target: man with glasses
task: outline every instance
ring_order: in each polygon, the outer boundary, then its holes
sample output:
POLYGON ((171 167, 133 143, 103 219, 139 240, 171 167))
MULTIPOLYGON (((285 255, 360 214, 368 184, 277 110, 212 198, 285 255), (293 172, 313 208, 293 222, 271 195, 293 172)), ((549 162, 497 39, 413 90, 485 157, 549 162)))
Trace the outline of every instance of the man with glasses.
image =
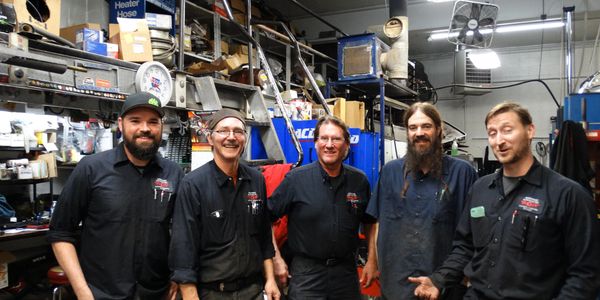
POLYGON ((58 262, 64 270, 78 299, 166 299, 174 299, 177 288, 169 279, 170 274, 167 261, 169 245, 171 216, 178 184, 184 173, 178 165, 157 155, 162 135, 164 113, 157 98, 147 92, 128 95, 117 122, 124 141, 113 149, 86 157, 80 161, 64 186, 51 221, 48 236, 58 262))
POLYGON ((270 299, 279 299, 280 295, 274 278, 272 258, 274 254, 272 239, 271 225, 265 205, 266 193, 264 178, 260 172, 247 166, 239 161, 247 141, 245 120, 239 112, 229 109, 223 109, 213 114, 209 124, 208 141, 212 147, 214 159, 186 176, 180 184, 179 197, 175 205, 173 220, 173 233, 169 263, 173 273, 172 280, 180 284, 183 299, 221 300, 234 299, 263 300, 263 290, 270 299))
POLYGON ((289 290, 289 299, 342 299, 349 300, 360 299, 359 287, 355 259, 358 242, 358 232, 360 223, 372 223, 371 219, 364 214, 370 195, 369 183, 364 173, 357 169, 342 163, 349 151, 350 139, 348 128, 340 119, 332 116, 325 116, 318 121, 314 133, 314 138, 318 161, 290 171, 269 200, 268 205, 275 217, 288 216, 288 244, 293 256, 290 270, 291 276, 289 290))
MULTIPOLYGON (((407 130, 408 144, 406 157, 388 162, 383 168, 367 212, 378 219, 377 258, 379 264, 381 289, 384 299, 413 299, 414 285, 407 280, 409 276, 424 275, 429 274, 442 263, 452 248, 452 237, 470 187, 476 179, 476 171, 465 161, 444 155, 442 145, 442 117, 434 106, 428 103, 415 103, 404 113, 404 124, 407 130)), ((446 291, 445 299, 462 299, 461 287, 457 286, 446 291)))

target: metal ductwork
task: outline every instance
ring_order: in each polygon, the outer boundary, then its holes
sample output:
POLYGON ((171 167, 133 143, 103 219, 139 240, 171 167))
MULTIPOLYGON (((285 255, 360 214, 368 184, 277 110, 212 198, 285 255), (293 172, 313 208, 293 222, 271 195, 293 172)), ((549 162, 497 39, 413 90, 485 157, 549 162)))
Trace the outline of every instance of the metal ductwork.
POLYGON ((408 28, 407 5, 407 0, 390 0, 389 5, 390 15, 390 19, 384 24, 383 29, 384 34, 389 38, 391 49, 381 57, 382 65, 391 79, 408 79, 408 28))
POLYGON ((389 17, 391 18, 397 16, 407 16, 407 0, 390 0, 389 3, 389 17))

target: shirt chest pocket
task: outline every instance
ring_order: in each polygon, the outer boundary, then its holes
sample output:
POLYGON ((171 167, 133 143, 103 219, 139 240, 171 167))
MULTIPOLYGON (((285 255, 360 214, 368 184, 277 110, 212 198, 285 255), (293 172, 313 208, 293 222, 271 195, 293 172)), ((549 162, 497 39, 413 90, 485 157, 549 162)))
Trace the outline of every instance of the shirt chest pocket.
POLYGON ((174 201, 171 199, 173 195, 170 191, 161 191, 159 190, 154 192, 154 196, 153 199, 148 199, 150 200, 147 206, 146 206, 149 211, 148 215, 151 221, 160 222, 168 222, 172 214, 174 201))
POLYGON ((489 243, 491 239, 492 231, 491 219, 488 217, 482 216, 484 217, 471 217, 470 222, 472 234, 473 244, 476 249, 480 249, 484 247, 489 243))
MULTIPOLYGON (((533 251, 539 247, 542 241, 540 238, 544 229, 550 227, 546 220, 535 214, 518 210, 515 214, 512 222, 507 233, 506 242, 508 250, 515 252, 529 252, 533 251)), ((549 238, 552 234, 548 235, 544 235, 549 238)))
POLYGON ((235 233, 234 217, 219 207, 214 207, 207 212, 208 213, 204 216, 203 233, 203 239, 206 245, 223 245, 233 240, 235 233))

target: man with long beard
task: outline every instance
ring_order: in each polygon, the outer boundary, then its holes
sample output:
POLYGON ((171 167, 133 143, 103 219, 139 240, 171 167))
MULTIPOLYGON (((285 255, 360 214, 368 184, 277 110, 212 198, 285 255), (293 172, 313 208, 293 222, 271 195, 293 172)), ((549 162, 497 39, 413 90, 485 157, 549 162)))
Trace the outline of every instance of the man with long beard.
POLYGON ((86 157, 80 161, 63 188, 51 221, 48 237, 58 261, 66 273, 78 299, 158 299, 173 298, 178 287, 169 280, 170 273, 167 262, 170 236, 170 222, 179 180, 184 176, 181 167, 157 155, 162 135, 162 118, 164 114, 159 101, 150 93, 139 93, 128 96, 122 108, 118 122, 124 141, 114 149, 86 157))
POLYGON ((530 113, 519 104, 506 102, 496 106, 486 115, 485 122, 489 145, 503 168, 480 179, 474 183, 467 199, 467 205, 457 228, 452 251, 440 267, 429 277, 410 278, 411 282, 419 284, 414 293, 422 299, 436 300, 439 295, 439 289, 455 284, 466 275, 470 280, 471 285, 464 299, 595 299, 600 285, 600 241, 595 206, 592 197, 582 186, 542 165, 531 154, 531 142, 535 135, 535 130, 530 113))
MULTIPOLYGON (((382 295, 384 299, 413 299, 414 285, 408 282, 408 277, 429 274, 441 264, 451 250, 453 233, 464 206, 464 201, 471 185, 476 179, 476 172, 467 162, 444 155, 442 147, 442 119, 436 108, 429 103, 415 103, 404 114, 404 124, 407 129, 408 147, 406 157, 387 163, 382 169, 377 185, 366 212, 378 219, 379 231, 376 244, 382 295)), ((447 299, 453 299, 460 296, 460 287, 453 287, 446 291, 447 299)), ((369 245, 376 245, 373 240, 369 245)))

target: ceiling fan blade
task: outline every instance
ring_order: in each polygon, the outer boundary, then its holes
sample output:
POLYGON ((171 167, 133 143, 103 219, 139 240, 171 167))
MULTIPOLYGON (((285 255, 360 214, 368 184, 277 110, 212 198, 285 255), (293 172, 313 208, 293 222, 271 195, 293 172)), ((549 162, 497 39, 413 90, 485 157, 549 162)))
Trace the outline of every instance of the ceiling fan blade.
POLYGON ((458 23, 462 24, 466 24, 469 20, 469 18, 463 15, 457 14, 458 15, 454 15, 453 20, 458 23))
POLYGON ((471 15, 471 19, 475 19, 478 20, 480 16, 481 12, 481 5, 479 4, 473 4, 472 6, 471 15))
POLYGON ((468 27, 465 26, 460 32, 457 38, 459 41, 463 41, 464 43, 466 36, 467 32, 469 31, 468 27))
POLYGON ((484 39, 483 35, 478 31, 480 30, 474 30, 474 32, 473 36, 474 40, 478 43, 481 43, 484 39))
POLYGON ((494 19, 492 18, 485 18, 479 21, 479 26, 485 26, 492 25, 494 23, 494 19))

